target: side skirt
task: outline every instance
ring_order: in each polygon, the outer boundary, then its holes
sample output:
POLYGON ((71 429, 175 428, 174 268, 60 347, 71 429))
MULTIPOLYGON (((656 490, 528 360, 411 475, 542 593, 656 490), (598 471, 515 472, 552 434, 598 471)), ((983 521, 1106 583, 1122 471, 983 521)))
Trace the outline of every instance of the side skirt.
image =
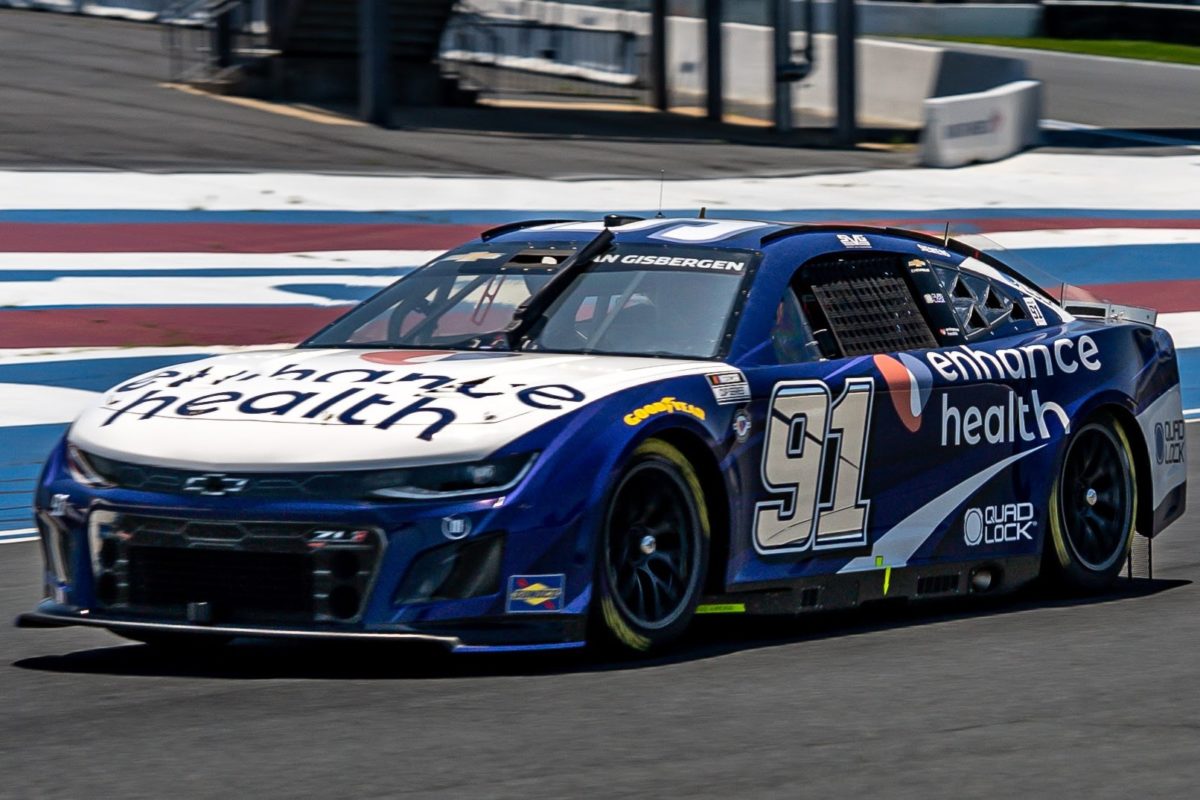
POLYGON ((986 561, 922 565, 902 568, 883 568, 863 572, 825 575, 788 582, 739 586, 738 591, 704 597, 697 609, 697 614, 742 613, 768 615, 786 615, 853 608, 872 601, 897 599, 924 600, 971 594, 1000 594, 1013 591, 1035 579, 1040 572, 1041 556, 1033 555, 986 561), (985 574, 988 579, 983 587, 985 574))

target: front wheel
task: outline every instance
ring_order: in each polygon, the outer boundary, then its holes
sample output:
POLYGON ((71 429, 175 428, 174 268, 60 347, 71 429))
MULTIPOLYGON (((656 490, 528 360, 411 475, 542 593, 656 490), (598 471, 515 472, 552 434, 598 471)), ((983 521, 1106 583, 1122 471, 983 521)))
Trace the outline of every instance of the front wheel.
POLYGON ((1099 591, 1111 586, 1119 574, 1128 554, 1134 530, 1137 508, 1135 463, 1128 438, 1119 421, 1107 416, 1086 423, 1070 437, 1050 498, 1050 543, 1053 550, 1047 552, 1045 560, 1050 570, 1066 588, 1087 591, 1099 591))
POLYGON ((646 440, 635 450, 610 493, 599 544, 593 626, 601 640, 629 651, 644 652, 659 649, 679 637, 688 627, 699 599, 708 560, 709 526, 703 491, 696 471, 677 448, 659 439, 646 440))

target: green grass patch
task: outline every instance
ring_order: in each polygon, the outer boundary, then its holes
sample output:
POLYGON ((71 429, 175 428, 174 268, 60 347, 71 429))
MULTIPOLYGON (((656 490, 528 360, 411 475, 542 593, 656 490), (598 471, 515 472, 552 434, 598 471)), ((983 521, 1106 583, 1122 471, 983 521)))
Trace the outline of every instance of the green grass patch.
POLYGON ((1102 40, 1045 38, 925 36, 917 38, 940 41, 1002 46, 1054 51, 1096 56, 1103 56, 1195 65, 1200 65, 1200 46, 1133 40, 1102 40))

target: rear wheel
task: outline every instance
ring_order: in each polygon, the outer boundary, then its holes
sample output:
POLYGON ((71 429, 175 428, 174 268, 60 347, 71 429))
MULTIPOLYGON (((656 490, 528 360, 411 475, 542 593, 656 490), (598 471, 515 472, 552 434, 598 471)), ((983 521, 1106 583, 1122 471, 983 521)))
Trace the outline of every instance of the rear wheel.
POLYGON ((1135 463, 1127 435, 1118 420, 1105 416, 1088 421, 1071 436, 1050 497, 1050 544, 1045 561, 1062 585, 1075 590, 1096 591, 1109 587, 1119 574, 1128 554, 1133 534, 1137 508, 1135 463))
POLYGON ((594 627, 600 639, 628 651, 645 652, 660 648, 682 635, 690 622, 700 595, 708 559, 709 528, 702 487, 694 469, 678 449, 661 440, 651 439, 639 445, 626 465, 609 498, 598 551, 594 627))

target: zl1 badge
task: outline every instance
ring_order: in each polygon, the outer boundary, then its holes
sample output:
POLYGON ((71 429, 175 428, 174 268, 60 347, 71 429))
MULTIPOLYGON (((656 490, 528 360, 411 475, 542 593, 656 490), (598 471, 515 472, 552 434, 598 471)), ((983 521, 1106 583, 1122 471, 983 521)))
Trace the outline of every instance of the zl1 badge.
POLYGON ((565 581, 565 574, 550 574, 548 575, 514 575, 509 578, 506 609, 507 613, 557 612, 562 610, 565 581))

